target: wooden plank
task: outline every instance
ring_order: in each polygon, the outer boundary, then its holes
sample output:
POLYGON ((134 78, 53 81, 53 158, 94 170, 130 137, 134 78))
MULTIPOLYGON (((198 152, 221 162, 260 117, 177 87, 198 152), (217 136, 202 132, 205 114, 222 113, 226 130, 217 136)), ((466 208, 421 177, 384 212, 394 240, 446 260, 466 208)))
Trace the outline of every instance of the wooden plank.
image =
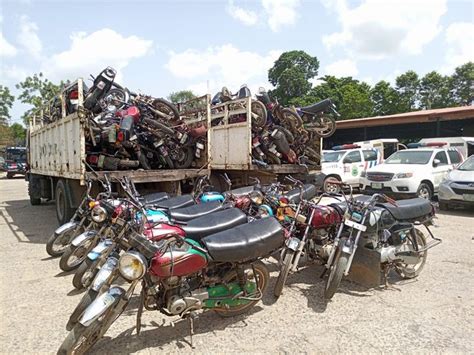
MULTIPOLYGON (((112 171, 99 171, 95 173, 100 177, 103 177, 105 173, 110 178, 118 178, 127 177, 137 183, 172 181, 179 181, 185 179, 193 178, 209 174, 209 169, 173 169, 171 170, 152 170, 140 171, 134 170, 112 171)), ((96 179, 96 175, 92 172, 86 172, 86 176, 92 179, 96 179)))

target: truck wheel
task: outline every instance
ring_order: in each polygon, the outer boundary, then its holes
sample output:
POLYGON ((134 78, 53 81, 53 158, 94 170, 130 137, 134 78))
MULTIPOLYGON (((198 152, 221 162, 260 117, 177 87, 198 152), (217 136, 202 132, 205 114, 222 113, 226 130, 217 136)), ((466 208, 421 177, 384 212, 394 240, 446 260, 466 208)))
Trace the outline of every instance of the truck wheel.
POLYGON ((30 200, 31 205, 35 206, 41 204, 41 197, 39 189, 39 179, 35 178, 31 175, 29 175, 28 182, 28 192, 30 200))
POLYGON ((333 176, 329 176, 331 177, 326 177, 323 184, 323 191, 327 193, 339 193, 340 191, 340 186, 338 185, 332 184, 332 182, 337 182, 341 181, 337 178, 333 176))
POLYGON ((64 180, 58 180, 56 187, 55 197, 56 203, 56 211, 57 219, 60 225, 66 223, 70 220, 74 213, 74 209, 71 208, 69 204, 68 192, 64 180))

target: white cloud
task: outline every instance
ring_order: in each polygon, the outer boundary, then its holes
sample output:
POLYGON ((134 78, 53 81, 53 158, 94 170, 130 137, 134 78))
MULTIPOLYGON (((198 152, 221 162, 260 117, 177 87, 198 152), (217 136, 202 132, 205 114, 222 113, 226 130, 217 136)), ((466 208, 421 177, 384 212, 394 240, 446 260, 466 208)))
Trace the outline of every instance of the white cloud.
POLYGON ((12 57, 16 55, 17 53, 17 49, 5 39, 2 32, 0 32, 0 56, 8 57, 12 57))
POLYGON ((347 0, 337 0, 333 1, 325 1, 324 4, 336 12, 339 21, 342 27, 341 31, 323 36, 323 42, 328 49, 340 46, 345 48, 347 52, 360 57, 371 59, 378 59, 397 54, 414 55, 421 53, 424 46, 432 41, 441 31, 439 20, 447 10, 446 0, 364 0, 356 7, 350 9, 347 0))
POLYGON ((469 61, 474 61, 474 23, 460 22, 451 24, 446 30, 445 35, 445 41, 447 44, 447 49, 445 55, 445 66, 440 70, 447 74, 452 74, 454 68, 469 61))
POLYGON ((42 47, 42 43, 37 33, 39 29, 36 23, 30 21, 26 15, 22 15, 20 18, 20 29, 17 38, 18 43, 24 48, 24 50, 35 58, 39 58, 41 55, 42 47))
POLYGON ((346 77, 350 76, 355 77, 358 73, 358 69, 356 64, 353 60, 349 59, 343 59, 332 63, 326 66, 323 71, 325 75, 332 75, 338 77, 346 77))
POLYGON ((273 50, 263 55, 253 52, 243 51, 230 44, 226 44, 221 46, 211 47, 204 50, 200 50, 188 49, 180 53, 172 52, 169 53, 170 58, 165 66, 175 77, 186 79, 195 79, 194 83, 189 85, 189 88, 200 94, 207 92, 208 82, 211 93, 225 86, 234 91, 246 82, 253 91, 256 85, 266 82, 267 73, 269 69, 282 52, 278 50, 273 50))
POLYGON ((298 15, 297 10, 300 4, 300 0, 262 0, 262 4, 268 18, 267 22, 270 28, 274 32, 278 32, 282 27, 292 25, 297 21, 298 15))
POLYGON ((71 45, 69 49, 52 56, 43 63, 43 71, 50 80, 59 80, 67 78, 73 79, 79 76, 83 76, 89 73, 95 74, 107 66, 111 66, 119 72, 128 65, 132 59, 145 56, 151 48, 153 42, 136 36, 131 36, 125 37, 111 29, 105 28, 89 34, 83 32, 73 33, 71 36, 71 45))
POLYGON ((226 9, 227 12, 235 19, 247 26, 252 26, 256 24, 258 20, 258 15, 253 11, 244 9, 244 8, 235 5, 233 0, 230 0, 226 9))

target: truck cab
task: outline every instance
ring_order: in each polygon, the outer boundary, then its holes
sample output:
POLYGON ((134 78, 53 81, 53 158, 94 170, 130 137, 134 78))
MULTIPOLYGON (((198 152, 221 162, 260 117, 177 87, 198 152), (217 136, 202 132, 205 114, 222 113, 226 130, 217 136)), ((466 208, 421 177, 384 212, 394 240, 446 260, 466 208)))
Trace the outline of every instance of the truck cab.
POLYGON ((322 167, 322 172, 326 175, 323 187, 326 192, 334 192, 336 185, 331 185, 331 182, 335 180, 340 181, 358 188, 361 174, 371 167, 375 166, 381 162, 382 158, 380 151, 374 148, 361 148, 360 146, 353 144, 345 144, 347 145, 336 146, 330 151, 323 152, 322 167))
POLYGON ((381 153, 382 162, 395 152, 400 150, 407 149, 407 146, 401 143, 395 138, 381 138, 372 140, 356 142, 352 143, 364 148, 375 148, 381 153))

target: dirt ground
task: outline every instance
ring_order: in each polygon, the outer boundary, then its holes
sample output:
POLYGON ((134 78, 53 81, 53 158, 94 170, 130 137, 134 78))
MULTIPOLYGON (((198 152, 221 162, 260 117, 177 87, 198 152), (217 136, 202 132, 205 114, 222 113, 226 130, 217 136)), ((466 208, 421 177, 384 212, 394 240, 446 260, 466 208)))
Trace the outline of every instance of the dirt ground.
MULTIPOLYGON (((324 282, 318 277, 323 269, 319 266, 310 266, 289 277, 288 286, 277 303, 271 293, 277 274, 275 264, 269 263, 272 279, 265 297, 248 315, 224 320, 212 312, 202 313, 195 322, 194 350, 190 346, 188 322, 173 318, 167 318, 157 312, 145 312, 142 321, 145 325, 139 337, 134 332, 136 309, 130 307, 111 328, 94 349, 94 353, 178 353, 182 352, 213 353, 375 353, 387 352, 408 353, 474 353, 474 283, 473 279, 474 263, 474 215, 472 211, 456 211, 447 213, 439 213, 438 227, 433 232, 444 241, 440 246, 430 250, 425 268, 418 280, 396 283, 397 290, 367 290, 348 281, 343 282, 333 301, 326 303, 322 297, 324 282)), ((0 181, 0 236, 2 241, 0 263, 1 288, 0 317, 0 353, 10 354, 31 353, 55 353, 66 335, 65 324, 71 312, 82 295, 72 290, 72 275, 60 272, 58 261, 47 256, 44 244, 57 225, 53 203, 47 203, 40 206, 31 206, 28 199, 26 182, 21 178, 8 180, 1 176, 0 181)))

